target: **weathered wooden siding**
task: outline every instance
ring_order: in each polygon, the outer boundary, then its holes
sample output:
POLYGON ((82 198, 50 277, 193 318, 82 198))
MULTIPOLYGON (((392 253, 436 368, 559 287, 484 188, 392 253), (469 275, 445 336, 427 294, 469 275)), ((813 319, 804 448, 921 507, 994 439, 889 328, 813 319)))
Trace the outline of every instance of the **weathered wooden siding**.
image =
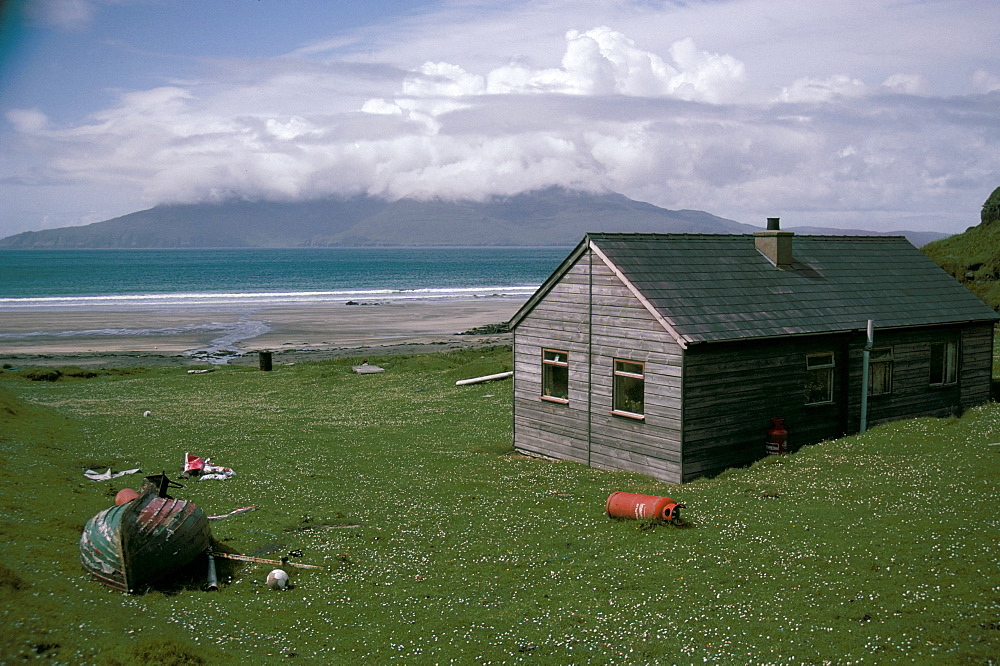
MULTIPOLYGON (((764 456, 764 443, 771 416, 785 419, 790 449, 859 431, 865 334, 860 333, 698 346, 689 347, 684 365, 684 481, 732 467, 747 464, 764 456), (806 354, 828 351, 835 353, 834 405, 805 405, 806 354)), ((993 328, 991 324, 875 331, 875 347, 893 347, 893 392, 869 397, 867 421, 869 427, 891 421, 922 416, 948 416, 990 399, 993 328), (958 383, 946 386, 930 386, 930 344, 949 341, 959 343, 958 383)))
POLYGON ((592 466, 639 472, 670 482, 681 482, 682 369, 683 361, 682 350, 655 318, 602 261, 595 259, 593 263, 592 398, 592 466), (641 421, 612 414, 613 369, 616 358, 644 363, 645 380, 644 384, 645 418, 641 421))
POLYGON ((962 410, 988 402, 992 395, 992 372, 994 337, 995 330, 992 324, 987 323, 966 327, 962 332, 960 355, 960 395, 962 410))
POLYGON ((715 474, 729 467, 749 464, 765 455, 765 438, 773 417, 783 418, 789 434, 788 443, 790 447, 838 436, 844 431, 844 414, 840 399, 845 389, 844 365, 848 341, 844 336, 810 336, 797 339, 792 338, 690 346, 685 357, 684 463, 683 480, 688 481, 704 475, 715 474), (805 406, 806 354, 834 352, 834 403, 805 406))
POLYGON ((519 324, 515 331, 514 445, 520 450, 581 462, 598 468, 635 471, 671 482, 680 482, 681 465, 681 349, 641 303, 600 259, 586 253, 519 324), (613 359, 617 358, 645 363, 645 419, 641 421, 612 414, 613 359), (569 353, 569 404, 560 404, 541 400, 541 355, 544 348, 563 349, 569 353))
POLYGON ((514 445, 517 450, 588 464, 588 375, 587 359, 589 348, 589 275, 588 262, 585 257, 566 272, 563 277, 518 325, 514 333, 514 445), (547 348, 567 351, 569 361, 569 402, 564 404, 542 400, 542 350, 547 348))
MULTIPOLYGON (((993 328, 991 324, 974 324, 965 326, 933 327, 893 331, 876 331, 875 347, 892 346, 894 359, 893 389, 891 394, 869 397, 868 424, 872 426, 901 419, 927 416, 940 417, 959 414, 970 407, 987 402, 990 398, 993 328), (958 346, 958 380, 955 384, 943 386, 930 386, 930 347, 932 343, 954 341, 958 346)), ((851 423, 855 426, 850 432, 856 432, 860 414, 860 389, 863 348, 853 347, 852 352, 852 390, 850 398, 851 423)))
MULTIPOLYGON (((792 335, 782 338, 696 343, 683 350, 621 278, 596 253, 581 244, 560 268, 557 281, 529 303, 530 311, 519 313, 514 334, 514 445, 518 450, 579 462, 601 468, 636 471, 670 482, 681 482, 753 462, 765 455, 765 438, 772 417, 785 419, 790 449, 856 432, 860 426, 864 331, 792 335), (643 420, 612 414, 614 358, 645 363, 645 412, 643 420), (564 350, 569 354, 569 398, 566 404, 542 399, 542 349, 564 350), (824 352, 834 353, 832 402, 806 406, 807 354, 824 352)), ((903 418, 952 415, 990 399, 994 329, 992 323, 875 330, 875 346, 893 348, 893 388, 890 394, 869 397, 867 417, 868 427, 903 418), (958 343, 958 382, 944 386, 930 386, 930 345, 949 341, 958 343)), ((646 259, 632 261, 634 279, 656 271, 656 263, 646 259)), ((666 312, 672 303, 659 286, 658 303, 666 312)), ((716 285, 706 277, 706 292, 716 285)))

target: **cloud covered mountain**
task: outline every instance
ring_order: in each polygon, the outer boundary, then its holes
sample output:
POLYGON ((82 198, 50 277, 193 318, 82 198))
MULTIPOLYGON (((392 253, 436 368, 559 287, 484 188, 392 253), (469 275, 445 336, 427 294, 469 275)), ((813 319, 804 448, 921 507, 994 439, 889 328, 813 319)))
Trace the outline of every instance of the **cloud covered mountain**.
POLYGON ((0 79, 10 71, 0 114, 0 235, 101 221, 154 205, 236 200, 288 202, 359 196, 405 199, 483 200, 553 187, 617 193, 670 209, 689 208, 756 223, 772 213, 818 226, 961 231, 1000 173, 1000 62, 995 45, 1000 3, 968 0, 911 3, 894 0, 806 3, 789 0, 722 0, 687 2, 579 0, 573 3, 446 0, 428 3, 336 3, 302 0, 303 10, 289 13, 282 3, 195 3, 178 13, 172 3, 95 0, 39 0, 12 4, 64 10, 11 24, 23 45, 36 44, 0 67, 0 79), (371 12, 372 23, 346 20, 355 11, 371 12))
MULTIPOLYGON (((284 247, 459 246, 544 246, 576 244, 587 232, 724 233, 753 233, 758 227, 693 210, 668 210, 614 193, 598 194, 550 188, 529 193, 488 199, 484 202, 404 199, 390 201, 368 197, 297 202, 234 201, 220 203, 163 205, 90 225, 26 232, 0 239, 0 248, 19 249, 284 247)), ((911 242, 920 245, 943 234, 921 234, 911 242)), ((845 233, 834 230, 812 228, 809 233, 845 233)))

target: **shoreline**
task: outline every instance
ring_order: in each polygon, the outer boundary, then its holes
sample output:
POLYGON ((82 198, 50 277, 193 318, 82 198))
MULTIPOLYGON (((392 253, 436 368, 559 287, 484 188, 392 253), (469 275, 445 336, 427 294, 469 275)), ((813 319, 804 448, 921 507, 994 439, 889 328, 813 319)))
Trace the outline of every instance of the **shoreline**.
POLYGON ((180 366, 191 365, 258 365, 258 351, 271 351, 273 363, 280 364, 393 354, 406 354, 511 344, 512 334, 465 334, 474 329, 506 322, 524 304, 524 298, 479 298, 407 300, 360 304, 330 303, 255 308, 81 309, 38 310, 0 313, 0 364, 16 367, 73 365, 83 367, 180 366))

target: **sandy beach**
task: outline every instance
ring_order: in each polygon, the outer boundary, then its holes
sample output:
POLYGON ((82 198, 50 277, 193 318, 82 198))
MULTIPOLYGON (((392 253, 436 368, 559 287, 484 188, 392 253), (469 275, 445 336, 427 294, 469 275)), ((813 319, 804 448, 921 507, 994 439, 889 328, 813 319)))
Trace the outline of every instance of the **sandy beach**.
POLYGON ((510 343, 510 334, 465 334, 470 330, 507 321, 524 302, 515 298, 474 298, 440 300, 406 300, 365 304, 316 304, 263 308, 250 311, 237 308, 113 309, 79 309, 0 311, 0 363, 18 367, 37 365, 67 365, 117 367, 135 365, 189 365, 209 363, 257 364, 259 351, 271 351, 275 364, 379 354, 414 353, 510 343))

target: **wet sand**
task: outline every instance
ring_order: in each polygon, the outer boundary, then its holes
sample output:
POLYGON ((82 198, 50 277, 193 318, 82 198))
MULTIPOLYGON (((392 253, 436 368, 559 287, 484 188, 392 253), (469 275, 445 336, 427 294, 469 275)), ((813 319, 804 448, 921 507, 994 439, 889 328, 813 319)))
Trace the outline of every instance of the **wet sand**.
POLYGON ((257 364, 259 351, 270 351, 275 363, 282 363, 384 354, 414 353, 510 343, 511 334, 463 334, 473 329, 506 322, 524 302, 513 298, 477 298, 458 300, 419 300, 366 304, 316 304, 245 311, 240 309, 96 310, 77 309, 0 312, 0 363, 18 367, 37 365, 67 365, 117 367, 143 365, 189 365, 209 363, 257 364), (220 330, 253 336, 228 343, 219 341, 220 330))

